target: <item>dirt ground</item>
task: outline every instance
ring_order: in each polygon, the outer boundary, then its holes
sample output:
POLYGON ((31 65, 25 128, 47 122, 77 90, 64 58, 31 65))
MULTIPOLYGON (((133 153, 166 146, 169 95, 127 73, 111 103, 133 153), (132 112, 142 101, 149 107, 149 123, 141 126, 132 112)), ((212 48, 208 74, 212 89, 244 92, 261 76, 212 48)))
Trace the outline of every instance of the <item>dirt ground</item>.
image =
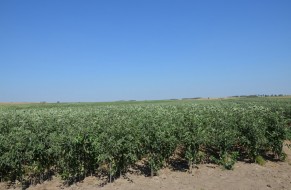
MULTIPOLYGON (((263 167, 257 164, 240 162, 236 163, 233 170, 223 170, 220 166, 209 164, 198 165, 198 167, 194 169, 192 175, 184 171, 174 171, 168 168, 163 169, 159 171, 159 175, 152 178, 141 175, 134 172, 129 172, 122 177, 117 179, 112 183, 106 183, 105 179, 101 179, 96 177, 87 177, 81 182, 76 183, 70 186, 64 186, 61 180, 56 177, 49 181, 45 181, 44 183, 29 187, 28 190, 56 190, 60 189, 69 190, 89 190, 93 189, 102 190, 110 190, 114 189, 119 190, 146 190, 150 189, 173 190, 181 189, 188 190, 192 189, 203 190, 213 190, 211 189, 220 190, 250 190, 287 189, 291 190, 291 150, 285 146, 284 150, 288 157, 285 162, 274 162, 268 161, 263 167)), ((7 184, 3 183, 0 183, 0 189, 7 189, 7 184)), ((20 189, 18 186, 16 189, 20 189)))

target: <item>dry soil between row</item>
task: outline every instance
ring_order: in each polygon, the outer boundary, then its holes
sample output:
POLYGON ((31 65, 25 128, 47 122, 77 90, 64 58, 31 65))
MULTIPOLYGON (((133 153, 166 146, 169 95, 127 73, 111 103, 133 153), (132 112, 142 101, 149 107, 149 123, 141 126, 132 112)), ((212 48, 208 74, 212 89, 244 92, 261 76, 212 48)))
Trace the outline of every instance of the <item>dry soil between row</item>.
MULTIPOLYGON (((108 183, 102 186, 103 180, 96 177, 87 177, 81 182, 76 183, 70 186, 64 186, 59 178, 55 177, 51 180, 28 188, 30 190, 56 190, 60 189, 71 190, 95 190, 93 189, 102 190, 110 190, 114 189, 119 190, 146 190, 150 189, 173 190, 181 189, 188 190, 192 189, 203 190, 250 190, 287 189, 291 190, 291 150, 285 146, 284 150, 288 157, 285 162, 274 162, 268 161, 263 167, 257 164, 240 162, 236 163, 233 170, 223 170, 220 166, 209 164, 198 165, 198 168, 194 169, 192 175, 186 172, 176 171, 172 171, 171 169, 167 168, 160 170, 159 175, 152 178, 132 173, 128 173, 124 176, 116 180, 112 183, 108 183)), ((7 189, 7 184, 3 183, 0 183, 0 189, 7 189)), ((16 187, 16 189, 20 189, 20 187, 16 187)))

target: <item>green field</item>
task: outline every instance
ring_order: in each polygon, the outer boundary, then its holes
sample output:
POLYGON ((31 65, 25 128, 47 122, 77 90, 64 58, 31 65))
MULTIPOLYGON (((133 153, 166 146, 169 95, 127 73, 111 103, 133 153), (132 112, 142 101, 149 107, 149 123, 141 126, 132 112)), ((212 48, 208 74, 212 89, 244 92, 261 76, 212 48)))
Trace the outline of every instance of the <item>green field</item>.
POLYGON ((234 98, 210 100, 181 100, 147 101, 127 101, 99 103, 66 103, 4 104, 0 105, 0 181, 13 181, 18 180, 24 183, 41 181, 51 174, 60 175, 64 180, 71 181, 77 180, 88 175, 97 174, 108 175, 109 180, 118 176, 139 161, 143 160, 145 164, 151 171, 151 175, 155 175, 159 169, 178 159, 187 163, 190 171, 194 164, 209 162, 213 162, 231 170, 236 160, 243 160, 253 162, 259 162, 263 159, 272 159, 283 160, 285 155, 282 151, 283 141, 291 137, 290 129, 291 119, 291 97, 271 98, 260 98, 234 98))

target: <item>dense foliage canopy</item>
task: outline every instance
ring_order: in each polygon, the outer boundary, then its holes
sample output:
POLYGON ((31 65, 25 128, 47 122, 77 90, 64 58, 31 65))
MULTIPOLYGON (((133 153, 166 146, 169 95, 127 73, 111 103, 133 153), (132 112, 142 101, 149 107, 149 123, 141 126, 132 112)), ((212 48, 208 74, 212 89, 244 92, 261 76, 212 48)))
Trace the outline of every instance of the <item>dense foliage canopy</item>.
POLYGON ((112 178, 124 172, 139 160, 145 160, 153 175, 171 159, 173 159, 173 154, 178 150, 180 158, 188 162, 190 171, 193 164, 202 163, 207 161, 221 164, 226 168, 230 169, 238 158, 250 160, 255 162, 257 157, 271 154, 276 158, 283 158, 282 146, 290 131, 290 102, 280 103, 272 103, 268 101, 207 101, 203 103, 196 101, 187 101, 183 103, 143 103, 102 105, 92 104, 55 104, 12 106, 0 106, 0 180, 18 180, 22 182, 30 180, 41 180, 49 173, 53 171, 67 180, 74 180, 87 175, 103 172, 112 178))

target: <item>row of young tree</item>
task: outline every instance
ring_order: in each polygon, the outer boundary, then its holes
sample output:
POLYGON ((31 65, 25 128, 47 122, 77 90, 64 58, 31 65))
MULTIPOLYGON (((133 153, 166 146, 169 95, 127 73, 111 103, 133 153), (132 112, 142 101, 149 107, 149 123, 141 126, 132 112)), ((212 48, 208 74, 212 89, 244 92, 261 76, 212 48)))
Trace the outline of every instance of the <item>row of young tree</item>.
POLYGON ((69 181, 74 181, 89 175, 100 173, 107 175, 110 181, 126 171, 138 161, 143 159, 151 171, 151 175, 155 175, 158 170, 174 159, 173 155, 176 151, 180 153, 176 158, 187 161, 190 172, 193 164, 208 162, 214 162, 221 165, 230 170, 238 158, 250 160, 254 162, 271 151, 275 158, 281 159, 285 156, 282 150, 282 144, 287 134, 287 119, 281 110, 274 111, 264 106, 256 106, 248 104, 225 103, 210 105, 197 104, 179 105, 145 105, 91 106, 73 107, 67 106, 35 107, 23 109, 0 109, 0 179, 6 181, 20 180, 23 184, 30 182, 39 182, 52 172, 69 181))

